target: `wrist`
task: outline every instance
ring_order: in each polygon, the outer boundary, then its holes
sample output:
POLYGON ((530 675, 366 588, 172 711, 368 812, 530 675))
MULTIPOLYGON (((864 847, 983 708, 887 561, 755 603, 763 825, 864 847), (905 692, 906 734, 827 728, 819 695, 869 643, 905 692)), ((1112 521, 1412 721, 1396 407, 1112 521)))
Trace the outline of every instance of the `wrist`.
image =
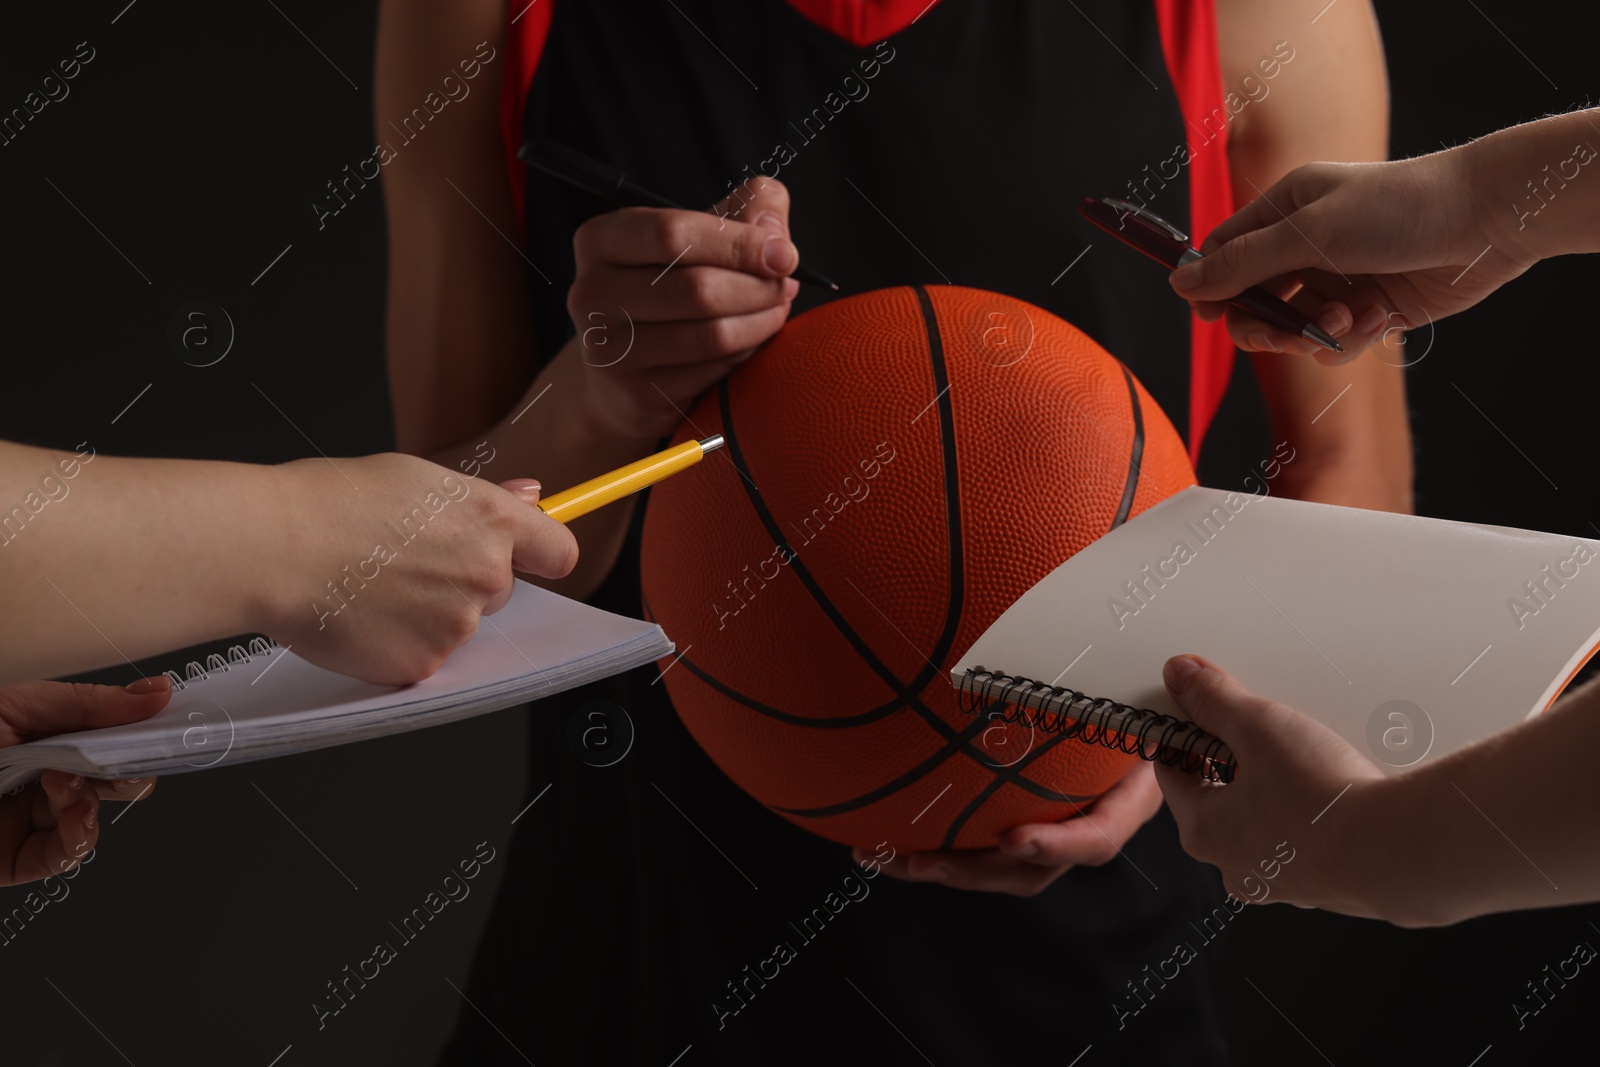
POLYGON ((265 564, 248 568, 235 594, 244 608, 246 629, 276 637, 310 612, 307 606, 316 588, 302 578, 299 570, 318 558, 307 531, 316 527, 304 502, 310 461, 302 460, 275 465, 239 464, 240 474, 232 483, 240 495, 241 537, 249 549, 243 556, 265 564))
POLYGON ((1368 783, 1354 796, 1347 822, 1348 836, 1344 850, 1351 859, 1344 869, 1346 891, 1364 913, 1405 928, 1423 928, 1447 925, 1467 916, 1457 887, 1471 883, 1464 875, 1465 868, 1454 868, 1446 854, 1448 837, 1429 817, 1436 806, 1432 776, 1424 768, 1381 778, 1368 783))
POLYGON ((1565 204, 1559 194, 1567 184, 1556 171, 1572 151, 1569 134, 1558 126, 1559 120, 1547 120, 1492 133, 1460 149, 1462 179, 1470 190, 1472 207, 1487 241, 1524 268, 1541 259, 1583 250, 1578 240, 1581 229, 1563 221, 1573 197, 1568 193, 1565 204))
MULTIPOLYGON (((549 382, 555 389, 570 388, 579 398, 579 402, 556 407, 554 417, 566 423, 560 429, 567 439, 582 442, 604 452, 620 450, 632 454, 644 455, 653 450, 664 435, 617 418, 591 379, 597 369, 586 365, 584 350, 575 338, 568 342, 558 354, 554 373, 549 382)), ((536 381, 535 389, 545 387, 536 381)))

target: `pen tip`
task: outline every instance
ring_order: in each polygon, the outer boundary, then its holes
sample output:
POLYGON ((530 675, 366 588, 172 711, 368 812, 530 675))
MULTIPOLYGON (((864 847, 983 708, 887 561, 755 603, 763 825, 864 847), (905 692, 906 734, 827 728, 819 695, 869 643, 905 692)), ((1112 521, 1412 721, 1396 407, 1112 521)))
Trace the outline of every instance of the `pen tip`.
POLYGON ((710 452, 722 447, 725 443, 725 437, 721 434, 714 434, 698 442, 702 450, 702 455, 710 452))
POLYGON ((1314 324, 1308 324, 1302 332, 1302 336, 1328 350, 1340 353, 1344 352, 1342 346, 1330 335, 1314 324))

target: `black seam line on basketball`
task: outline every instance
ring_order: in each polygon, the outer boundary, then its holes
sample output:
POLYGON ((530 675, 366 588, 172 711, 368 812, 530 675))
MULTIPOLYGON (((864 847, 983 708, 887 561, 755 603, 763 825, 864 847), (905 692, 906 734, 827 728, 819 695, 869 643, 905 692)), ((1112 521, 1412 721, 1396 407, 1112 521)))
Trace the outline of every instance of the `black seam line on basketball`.
POLYGON ((1142 456, 1144 445, 1144 424, 1142 416, 1142 406, 1139 399, 1135 382, 1126 366, 1121 367, 1129 392, 1134 425, 1134 437, 1130 451, 1130 464, 1123 494, 1110 529, 1115 529, 1128 519, 1135 497, 1141 471, 1142 456))
MULTIPOLYGON (((970 737, 989 724, 987 715, 976 715, 957 737, 922 763, 904 773, 900 777, 855 798, 822 807, 809 809, 791 809, 768 805, 771 810, 793 816, 816 818, 841 814, 867 806, 926 776, 949 759, 957 751, 970 751, 970 737)), ((986 797, 1008 782, 1051 801, 1079 803, 1094 800, 1098 795, 1079 795, 1062 793, 1020 776, 1022 769, 1056 744, 1068 739, 1065 734, 1057 734, 1011 765, 997 765, 992 760, 980 759, 980 763, 993 772, 998 768, 1011 772, 1014 778, 996 775, 982 793, 986 797)))
POLYGON ((840 718, 819 718, 796 715, 764 704, 736 691, 707 673, 685 656, 680 656, 678 661, 705 683, 726 697, 759 714, 787 724, 816 729, 831 729, 857 727, 881 720, 901 708, 904 702, 898 696, 874 709, 853 716, 840 718))
MULTIPOLYGON (((902 699, 897 696, 876 708, 853 716, 837 718, 820 718, 799 716, 765 704, 737 691, 714 677, 698 666, 685 655, 679 655, 678 660, 701 680, 721 694, 751 710, 775 720, 803 727, 823 729, 851 727, 870 724, 895 712, 902 706, 902 699)), ((647 621, 655 621, 647 599, 641 599, 647 621)))
POLYGON ((964 555, 961 528, 959 483, 953 409, 948 373, 937 316, 929 295, 923 286, 917 284, 914 289, 922 315, 940 411, 940 432, 944 471, 949 567, 949 589, 944 627, 934 650, 928 658, 935 664, 942 662, 952 646, 959 624, 960 612, 964 602, 964 555))
MULTIPOLYGON (((952 849, 959 832, 993 794, 1004 784, 1004 780, 997 777, 981 790, 951 822, 941 844, 942 851, 952 849)), ((1059 743, 1068 739, 1066 734, 1057 734, 1036 747, 1013 764, 1019 772, 1029 764, 1059 743)), ((1079 803, 1096 799, 1097 795, 1085 796, 1056 793, 1056 797, 1063 802, 1079 803)))
MULTIPOLYGON (((818 605, 840 633, 877 675, 895 692, 905 698, 910 695, 902 682, 876 657, 824 593, 771 513, 758 489, 747 479, 741 479, 741 483, 759 518, 776 544, 789 548, 791 557, 788 564, 818 605)), ((734 427, 727 377, 719 383, 718 397, 724 435, 730 457, 741 471, 749 472, 751 468, 743 455, 734 427)))
POLYGON ((884 798, 917 781, 942 764, 967 744, 973 734, 983 727, 983 720, 977 719, 963 730, 956 738, 898 777, 855 798, 816 808, 794 809, 768 805, 773 811, 789 815, 807 818, 818 818, 841 814, 864 807, 884 798))
MULTIPOLYGON (((920 700, 920 693, 927 681, 913 688, 902 683, 876 656, 827 597, 779 526, 752 479, 743 478, 741 484, 757 515, 776 543, 790 547, 791 558, 788 564, 829 619, 873 671, 906 702, 907 706, 949 742, 955 740, 959 734, 920 700)), ((718 399, 723 431, 730 457, 739 470, 751 474, 752 466, 744 457, 734 423, 727 377, 718 384, 718 399)), ((996 771, 993 762, 968 743, 961 751, 975 762, 1035 795, 1049 795, 1043 788, 1006 770, 996 771)), ((953 411, 947 396, 940 404, 942 434, 953 433, 953 411)), ((947 463, 947 517, 952 506, 948 479, 953 478, 953 464, 947 463)), ((938 669, 930 665, 929 672, 919 672, 918 680, 932 680, 938 669)), ((935 373, 943 375, 941 343, 935 373)), ((919 287, 914 287, 920 302, 926 300, 926 293, 919 287)), ((954 583, 950 595, 957 596, 962 585, 954 583)), ((931 310, 931 302, 921 306, 931 310)), ((936 329, 929 338, 938 337, 936 329)))

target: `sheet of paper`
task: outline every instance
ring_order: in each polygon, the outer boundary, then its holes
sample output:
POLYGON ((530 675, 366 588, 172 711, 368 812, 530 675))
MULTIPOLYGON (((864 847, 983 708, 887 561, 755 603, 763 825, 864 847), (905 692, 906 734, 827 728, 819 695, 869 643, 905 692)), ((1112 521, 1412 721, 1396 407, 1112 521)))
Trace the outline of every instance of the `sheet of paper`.
POLYGON ((1171 714, 1178 713, 1161 684, 1161 665, 1172 654, 1195 652, 1222 664, 1252 690, 1315 716, 1391 771, 1431 759, 1521 721, 1547 706, 1600 642, 1600 544, 1590 539, 1351 509, 1193 487, 1144 512, 1074 556, 1018 600, 964 655, 951 675, 954 682, 968 667, 984 667, 1171 714))

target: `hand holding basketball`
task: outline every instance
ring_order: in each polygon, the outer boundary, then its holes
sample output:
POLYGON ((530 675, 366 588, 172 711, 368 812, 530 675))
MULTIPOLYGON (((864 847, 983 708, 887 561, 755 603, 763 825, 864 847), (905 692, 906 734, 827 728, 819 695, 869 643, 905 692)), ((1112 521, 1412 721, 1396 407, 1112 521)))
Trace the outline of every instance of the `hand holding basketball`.
POLYGON ((790 277, 800 258, 788 234, 789 195, 781 182, 743 185, 710 212, 629 207, 590 218, 575 233, 576 278, 568 293, 568 311, 578 331, 571 348, 583 364, 589 403, 599 425, 631 438, 654 440, 672 433, 696 397, 751 354, 784 324, 799 283, 790 277))
MULTIPOLYGON (((1116 857, 1133 834, 1158 811, 1163 800, 1150 764, 1140 763, 1096 800, 1084 806, 1081 815, 1059 823, 1024 824, 1003 833, 996 849, 914 853, 883 867, 884 872, 904 881, 930 881, 961 889, 1004 893, 1025 898, 1036 896, 1074 866, 1100 867, 1116 857)), ((859 848, 854 851, 857 862, 864 862, 872 853, 859 848)))

